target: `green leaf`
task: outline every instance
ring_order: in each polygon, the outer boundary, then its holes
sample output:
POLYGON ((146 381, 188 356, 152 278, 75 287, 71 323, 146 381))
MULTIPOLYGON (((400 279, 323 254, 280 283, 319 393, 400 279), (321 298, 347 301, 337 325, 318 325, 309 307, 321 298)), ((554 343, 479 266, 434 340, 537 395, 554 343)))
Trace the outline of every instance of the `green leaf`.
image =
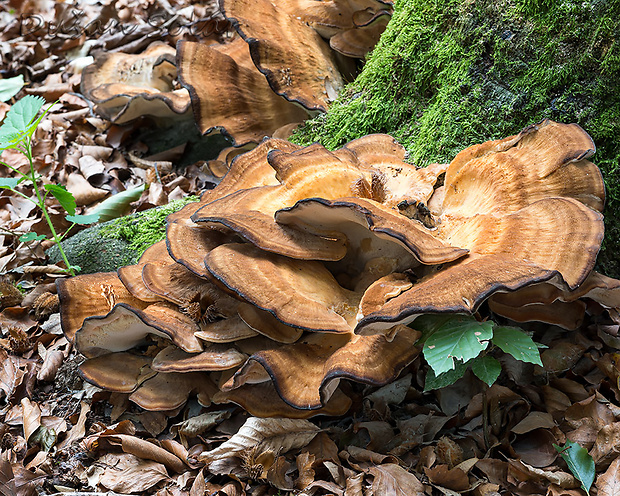
POLYGON ((555 444, 553 446, 560 454, 567 464, 573 475, 582 483, 582 487, 586 493, 588 493, 595 478, 595 464, 593 458, 589 455, 587 450, 578 444, 567 439, 565 446, 561 447, 555 444))
POLYGON ((425 380, 424 392, 432 390, 439 389, 452 385, 464 375, 470 363, 457 362, 454 369, 438 375, 436 375, 432 368, 429 368, 425 380))
POLYGON ((15 189, 18 185, 20 182, 20 178, 0 178, 0 189, 15 189))
POLYGON ((542 364, 537 346, 531 338, 522 330, 516 327, 499 326, 494 329, 493 337, 491 341, 503 351, 511 355, 518 360, 535 364, 542 366, 542 364))
POLYGON ((90 214, 88 215, 66 215, 65 218, 70 222, 82 225, 86 225, 95 223, 99 221, 99 214, 90 214))
POLYGON ((59 185, 47 184, 49 185, 44 185, 44 189, 50 192, 59 202, 62 207, 71 215, 75 215, 76 206, 76 202, 74 196, 63 186, 59 185))
POLYGON ((492 357, 488 356, 484 356, 482 357, 478 357, 472 361, 471 365, 473 373, 481 380, 490 386, 497 380, 501 372, 501 365, 499 361, 492 357))
POLYGON ((30 232, 20 236, 19 241, 22 242, 28 242, 36 240, 39 241, 46 239, 46 235, 38 235, 34 232, 30 232))
POLYGON ((99 221, 104 222, 124 215, 128 208, 130 203, 139 199, 142 193, 146 189, 146 185, 144 184, 116 194, 106 199, 93 209, 92 214, 96 214, 99 215, 99 221))
POLYGON ((493 322, 477 322, 474 317, 460 315, 444 316, 424 315, 415 320, 412 327, 423 331, 426 338, 423 349, 424 357, 437 375, 455 369, 454 360, 458 359, 465 362, 476 357, 487 348, 489 341, 493 336, 493 322))
POLYGON ((21 90, 24 85, 24 80, 23 75, 19 75, 13 78, 3 79, 0 80, 0 101, 5 102, 12 98, 14 96, 21 90))
POLYGON ((37 96, 27 95, 15 103, 8 112, 0 129, 0 148, 8 148, 13 147, 24 140, 25 136, 31 136, 39 121, 35 121, 36 116, 45 102, 44 98, 37 96))

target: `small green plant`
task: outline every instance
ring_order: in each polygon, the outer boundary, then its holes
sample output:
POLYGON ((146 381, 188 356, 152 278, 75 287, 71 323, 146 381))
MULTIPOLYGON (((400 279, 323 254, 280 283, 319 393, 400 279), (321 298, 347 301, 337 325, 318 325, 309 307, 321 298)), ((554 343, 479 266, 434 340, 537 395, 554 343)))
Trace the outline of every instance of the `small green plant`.
POLYGON ((470 367, 475 375, 490 386, 495 382, 501 372, 501 365, 499 361, 486 353, 492 344, 519 360, 542 366, 537 344, 522 330, 515 327, 499 326, 491 321, 479 322, 474 317, 463 315, 423 315, 414 321, 413 327, 422 332, 423 354, 430 367, 425 383, 425 391, 437 389, 451 385, 463 376, 466 370, 470 367))
MULTIPOLYGON (((89 224, 98 221, 98 215, 75 215, 76 202, 72 194, 61 185, 51 184, 43 184, 41 189, 42 177, 35 171, 32 152, 32 144, 33 136, 39 124, 49 109, 39 115, 40 110, 45 102, 43 98, 29 95, 21 99, 12 106, 0 128, 0 152, 10 148, 20 151, 27 159, 29 164, 29 170, 25 173, 0 160, 0 163, 14 172, 15 177, 7 178, 0 178, 0 189, 9 189, 18 195, 33 203, 39 207, 48 225, 54 241, 58 246, 62 259, 67 267, 66 272, 74 276, 80 268, 70 264, 61 245, 62 240, 75 224, 89 224), (45 201, 50 194, 57 199, 64 210, 69 214, 65 216, 72 224, 62 236, 57 233, 45 206, 45 201), (30 196, 17 188, 24 184, 31 184, 34 191, 34 196, 30 196)), ((21 242, 40 241, 46 237, 30 231, 19 238, 21 242)))
POLYGON ((565 446, 562 447, 555 444, 552 446, 559 452, 561 457, 564 459, 573 475, 581 482, 583 490, 588 494, 595 478, 595 464, 593 459, 586 449, 582 447, 577 443, 567 439, 565 446))

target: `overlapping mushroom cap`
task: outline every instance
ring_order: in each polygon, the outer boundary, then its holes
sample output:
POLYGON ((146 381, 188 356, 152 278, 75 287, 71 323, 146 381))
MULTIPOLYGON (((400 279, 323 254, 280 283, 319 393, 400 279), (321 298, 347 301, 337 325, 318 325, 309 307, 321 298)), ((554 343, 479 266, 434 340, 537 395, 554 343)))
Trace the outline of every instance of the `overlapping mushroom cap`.
POLYGON ((137 265, 120 269, 118 274, 79 276, 59 283, 63 328, 88 359, 82 367, 83 376, 98 385, 127 395, 143 408, 173 409, 193 393, 201 403, 235 401, 255 415, 302 417, 320 413, 342 414, 351 403, 338 387, 342 378, 377 385, 390 381, 417 356, 415 318, 422 313, 472 313, 487 299, 492 310, 515 320, 536 319, 574 328, 585 310, 581 298, 593 299, 608 308, 620 308, 620 282, 592 272, 603 234, 604 187, 599 170, 588 159, 595 147, 581 127, 545 121, 514 136, 465 149, 449 164, 419 169, 404 162, 405 150, 387 135, 368 135, 332 153, 318 145, 302 148, 281 140, 269 139, 250 152, 237 157, 219 186, 168 218, 167 241, 149 249, 137 265), (158 390, 176 389, 170 400, 155 401, 158 390), (83 293, 89 296, 89 306, 82 309, 76 303, 83 293), (117 366, 119 353, 132 365, 124 370, 117 366))
POLYGON ((176 50, 163 42, 153 42, 142 54, 127 54, 120 52, 105 54, 97 58, 95 63, 84 69, 82 76, 81 90, 86 97, 96 104, 95 108, 99 114, 117 124, 123 124, 143 115, 159 118, 168 118, 178 116, 188 111, 190 107, 190 97, 187 89, 173 86, 178 73, 175 64, 176 50))

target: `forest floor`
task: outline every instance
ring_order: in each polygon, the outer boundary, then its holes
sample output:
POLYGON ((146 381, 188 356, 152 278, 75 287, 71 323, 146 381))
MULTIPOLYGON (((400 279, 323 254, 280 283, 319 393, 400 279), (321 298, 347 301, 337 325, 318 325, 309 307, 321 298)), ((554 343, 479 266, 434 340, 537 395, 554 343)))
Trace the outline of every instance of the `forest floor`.
MULTIPOLYGON (((543 346, 541 367, 498 355, 504 369, 498 381, 490 388, 469 372, 452 386, 423 393, 427 365, 419 356, 395 382, 380 389, 354 384, 345 386, 354 404, 343 418, 316 417, 307 422, 276 420, 248 422, 248 414, 235 405, 203 407, 194 400, 174 411, 147 412, 129 402, 125 394, 107 393, 83 381, 77 371, 81 358, 61 332, 55 279, 64 276, 46 262, 45 252, 51 241, 19 241, 28 232, 50 235, 39 211, 28 202, 4 188, 0 198, 0 494, 26 496, 38 494, 120 494, 191 495, 334 494, 340 496, 379 495, 583 495, 582 482, 595 480, 589 494, 620 495, 620 324, 594 304, 577 332, 540 324, 525 326, 543 346), (231 439, 246 444, 223 464, 206 466, 198 456, 231 439), (582 446, 574 466, 569 467, 554 445, 565 448, 570 441, 582 446), (265 439, 277 439, 282 449, 265 448, 265 439), (248 435, 243 442, 233 437, 242 429, 248 435)), ((130 208, 132 212, 162 205, 214 186, 217 180, 203 161, 186 162, 192 148, 182 144, 154 154, 142 137, 149 124, 144 119, 119 127, 96 115, 80 89, 80 68, 98 54, 111 51, 140 52, 155 40, 174 45, 178 39, 201 40, 212 19, 215 6, 182 0, 120 0, 103 5, 93 0, 72 3, 50 0, 11 0, 0 4, 0 76, 4 79, 23 74, 27 84, 16 97, 0 105, 0 122, 19 96, 38 95, 54 105, 35 133, 34 164, 45 183, 65 185, 76 197, 79 213, 85 213, 105 197, 145 183, 150 186, 130 208), (173 162, 171 171, 161 176, 144 167, 144 163, 173 162)), ((60 207, 49 199, 48 212, 60 233, 68 227, 60 207)), ((1 160, 18 169, 29 166, 23 154, 8 149, 1 160)), ((0 177, 10 177, 10 171, 0 166, 0 177)))

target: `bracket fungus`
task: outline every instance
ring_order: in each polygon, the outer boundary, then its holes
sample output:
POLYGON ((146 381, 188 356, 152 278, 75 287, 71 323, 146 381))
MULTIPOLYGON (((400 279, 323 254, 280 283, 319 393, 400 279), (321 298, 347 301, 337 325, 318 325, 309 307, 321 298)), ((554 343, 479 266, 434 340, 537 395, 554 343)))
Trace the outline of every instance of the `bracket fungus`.
POLYGON ((185 114, 190 109, 190 96, 185 88, 175 87, 177 72, 175 61, 176 50, 167 44, 160 42, 154 42, 141 54, 128 54, 120 52, 108 53, 99 56, 94 63, 85 68, 82 74, 81 90, 83 95, 95 104, 95 110, 105 118, 117 124, 123 124, 144 115, 162 119, 174 118, 185 114))
POLYGON ((284 135, 312 114, 325 111, 344 86, 344 81, 356 71, 355 58, 363 58, 376 44, 392 14, 392 3, 381 0, 331 0, 318 2, 313 0, 286 0, 275 4, 269 0, 220 0, 221 12, 234 25, 238 36, 228 43, 209 44, 192 41, 178 41, 177 62, 181 84, 189 90, 196 121, 202 134, 218 130, 231 137, 236 146, 260 142, 262 137, 284 135))
POLYGON ((592 271, 603 236, 604 185, 599 170, 589 159, 595 146, 580 126, 544 121, 508 138, 473 146, 459 153, 450 164, 419 169, 404 162, 405 150, 387 135, 369 135, 330 153, 318 144, 304 148, 272 138, 233 160, 229 172, 215 189, 204 193, 201 199, 168 217, 167 241, 147 250, 137 265, 119 269, 119 273, 82 276, 58 281, 64 332, 88 358, 80 368, 86 380, 122 394, 145 408, 162 410, 176 408, 194 393, 202 404, 234 402, 258 416, 306 417, 318 414, 342 415, 352 404, 340 387, 344 379, 376 385, 391 381, 419 354, 415 317, 428 313, 473 313, 486 301, 491 311, 515 320, 538 320, 571 328, 580 324, 588 301, 609 309, 620 309, 620 282, 592 271))

